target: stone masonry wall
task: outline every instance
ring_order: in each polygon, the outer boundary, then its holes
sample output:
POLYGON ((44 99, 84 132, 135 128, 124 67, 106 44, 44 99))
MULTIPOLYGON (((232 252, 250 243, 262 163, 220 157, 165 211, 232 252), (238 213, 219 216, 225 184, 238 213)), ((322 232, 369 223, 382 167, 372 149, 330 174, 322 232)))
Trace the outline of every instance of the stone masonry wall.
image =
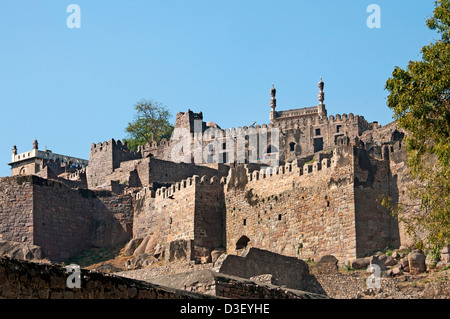
POLYGON ((357 256, 364 256, 382 248, 388 247, 399 248, 400 243, 399 226, 397 220, 381 204, 380 200, 383 195, 391 195, 394 190, 391 189, 391 183, 392 177, 390 172, 389 157, 389 153, 386 145, 383 151, 381 159, 370 158, 368 152, 363 149, 355 149, 355 205, 357 256))
POLYGON ((81 288, 68 288, 66 282, 69 275, 64 267, 57 265, 34 263, 4 257, 0 259, 0 299, 113 299, 195 299, 212 298, 205 295, 170 288, 117 276, 100 273, 81 269, 81 288))
POLYGON ((34 236, 34 244, 42 247, 45 256, 52 260, 58 261, 62 261, 90 247, 90 237, 92 212, 89 200, 90 193, 82 194, 77 194, 78 191, 71 189, 60 183, 53 181, 35 178, 33 184, 34 209, 33 214, 34 236))
POLYGON ((226 197, 226 231, 227 253, 236 254, 241 247, 237 247, 237 243, 243 238, 249 240, 248 246, 256 247, 289 256, 297 256, 303 259, 314 258, 331 253, 339 258, 351 258, 356 256, 354 191, 353 182, 353 149, 351 145, 337 149, 331 161, 326 158, 319 162, 306 165, 301 169, 294 164, 288 164, 275 172, 267 171, 263 174, 256 171, 247 177, 247 183, 236 183, 234 188, 229 188, 226 197))
POLYGON ((224 241, 225 225, 224 221, 225 215, 225 208, 223 186, 216 175, 210 179, 205 176, 196 185, 194 231, 194 241, 195 245, 209 249, 224 247, 225 243, 224 241))
MULTIPOLYGON (((407 171, 408 170, 407 163, 407 154, 405 145, 402 145, 402 141, 399 141, 389 147, 389 152, 390 174, 391 178, 390 183, 390 195, 394 203, 402 203, 402 207, 403 209, 400 215, 400 218, 407 218, 413 215, 417 215, 421 213, 421 204, 420 200, 412 200, 409 195, 410 188, 417 183, 413 180, 412 180, 407 171)), ((414 239, 412 235, 408 233, 406 225, 402 222, 400 220, 398 224, 400 240, 399 246, 409 247, 414 244, 414 239)))
POLYGON ((0 236, 2 240, 24 242, 42 247, 45 257, 55 261, 63 261, 87 248, 94 246, 101 247, 109 247, 126 241, 131 237, 132 229, 131 230, 133 212, 131 195, 114 195, 109 192, 95 192, 83 189, 72 189, 57 181, 47 180, 34 176, 1 178, 0 185, 2 199, 0 203, 0 236))
POLYGON ((89 164, 86 169, 87 184, 89 189, 97 188, 108 184, 110 180, 106 179, 106 177, 113 173, 114 169, 113 156, 113 139, 108 142, 100 143, 96 144, 92 144, 90 153, 89 164))
POLYGON ((133 215, 134 211, 132 201, 132 196, 128 194, 121 195, 117 195, 110 192, 95 192, 95 198, 93 201, 93 207, 91 231, 91 245, 95 247, 112 247, 127 241, 132 237, 133 215))
MULTIPOLYGON (((144 238, 150 236, 151 245, 161 244, 170 250, 177 246, 189 250, 188 255, 192 258, 191 251, 194 245, 200 248, 210 249, 224 247, 224 205, 223 188, 224 178, 220 182, 216 176, 210 178, 206 176, 201 177, 194 175, 193 177, 176 183, 169 187, 162 187, 154 191, 150 188, 145 188, 136 194, 133 201, 133 205, 135 209, 133 224, 133 238, 144 238)), ((166 256, 171 255, 168 250, 166 256)))
POLYGON ((9 241, 33 243, 33 188, 31 176, 25 176, 21 177, 6 177, 0 179, 0 240, 9 241))

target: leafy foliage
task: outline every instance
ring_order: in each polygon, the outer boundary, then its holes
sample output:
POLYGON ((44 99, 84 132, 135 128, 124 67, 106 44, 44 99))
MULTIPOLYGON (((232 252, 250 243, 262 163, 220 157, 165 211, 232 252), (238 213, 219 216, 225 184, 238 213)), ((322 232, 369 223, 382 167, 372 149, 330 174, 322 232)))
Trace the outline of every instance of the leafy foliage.
MULTIPOLYGON (((406 145, 408 153, 408 164, 409 172, 416 182, 410 190, 410 198, 420 203, 421 211, 405 219, 407 226, 411 232, 425 232, 427 244, 435 249, 449 243, 450 229, 450 170, 449 166, 450 152, 450 0, 440 0, 435 2, 434 16, 427 20, 427 26, 441 34, 441 39, 422 48, 422 61, 409 61, 406 71, 396 66, 391 77, 386 83, 386 88, 389 92, 388 105, 393 111, 398 125, 406 130, 406 145)), ((397 212, 399 207, 388 207, 397 212)), ((384 206, 389 206, 388 201, 384 201, 384 206)))
POLYGON ((131 150, 136 151, 139 145, 144 145, 153 141, 159 142, 161 139, 170 137, 173 130, 173 125, 170 124, 169 120, 171 116, 170 112, 164 106, 157 102, 144 99, 135 104, 136 115, 133 122, 130 122, 126 128, 129 138, 124 139, 127 143, 128 148, 131 150))

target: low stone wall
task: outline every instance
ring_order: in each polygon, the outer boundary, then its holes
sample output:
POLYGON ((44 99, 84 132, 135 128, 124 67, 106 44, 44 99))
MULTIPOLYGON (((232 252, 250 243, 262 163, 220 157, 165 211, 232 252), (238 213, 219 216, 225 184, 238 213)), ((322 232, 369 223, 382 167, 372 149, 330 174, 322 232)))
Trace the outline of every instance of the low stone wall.
POLYGON ((298 289, 302 287, 303 277, 309 274, 309 267, 303 260, 278 254, 265 250, 252 247, 244 252, 241 256, 224 254, 217 260, 214 266, 214 270, 221 273, 244 278, 248 278, 265 274, 272 274, 277 285, 284 286, 291 288, 298 289))
POLYGON ((201 270, 192 272, 175 274, 152 279, 148 280, 153 283, 178 289, 183 289, 189 291, 198 292, 214 296, 236 299, 324 299, 328 296, 292 289, 288 289, 273 285, 263 283, 215 272, 211 270, 201 270))
POLYGON ((28 262, 9 258, 3 256, 0 260, 0 299, 114 299, 192 299, 211 298, 210 296, 164 287, 158 285, 132 279, 85 270, 81 268, 81 288, 68 288, 66 282, 69 275, 64 267, 58 265, 28 262))

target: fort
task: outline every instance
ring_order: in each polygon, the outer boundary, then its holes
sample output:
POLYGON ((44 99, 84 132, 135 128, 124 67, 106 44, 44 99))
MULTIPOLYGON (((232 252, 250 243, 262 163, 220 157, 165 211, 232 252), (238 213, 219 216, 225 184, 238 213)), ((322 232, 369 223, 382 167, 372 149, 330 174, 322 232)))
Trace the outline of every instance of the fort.
MULTIPOLYGON (((324 102, 324 82, 320 79, 317 106, 278 111, 274 85, 270 91, 270 124, 223 129, 213 122, 203 122, 203 112, 180 112, 176 115, 175 129, 183 129, 190 134, 183 137, 185 145, 193 150, 174 160, 173 155, 179 155, 181 139, 174 137, 140 146, 136 152, 130 151, 124 142, 112 140, 91 144, 89 161, 39 150, 36 140, 32 151, 20 154, 13 148, 11 177, 0 178, 0 240, 25 243, 41 247, 44 256, 52 261, 63 262, 89 248, 125 244, 129 254, 149 253, 164 258, 167 262, 186 260, 198 263, 212 263, 221 253, 239 255, 246 249, 252 247, 299 259, 317 259, 325 255, 333 255, 341 262, 361 257, 389 246, 396 248, 411 242, 404 226, 379 203, 379 197, 387 195, 397 201, 409 202, 406 188, 411 181, 406 174, 406 156, 402 142, 404 134, 393 122, 383 127, 376 122, 368 123, 362 115, 346 114, 328 115, 324 102), (276 159, 277 165, 269 165, 268 158, 276 159), (198 134, 203 134, 199 143, 198 134)), ((412 205, 408 213, 415 212, 412 205)))

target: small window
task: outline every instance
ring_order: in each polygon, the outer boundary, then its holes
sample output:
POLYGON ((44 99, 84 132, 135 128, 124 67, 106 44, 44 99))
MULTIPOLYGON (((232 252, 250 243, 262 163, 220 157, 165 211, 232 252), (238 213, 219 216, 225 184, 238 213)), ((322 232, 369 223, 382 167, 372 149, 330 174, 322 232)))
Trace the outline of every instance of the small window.
POLYGON ((337 125, 336 127, 336 131, 337 133, 341 132, 342 126, 343 125, 337 125))
POLYGON ((280 213, 278 216, 278 220, 280 221, 282 216, 281 215, 280 213))
POLYGON ((316 136, 320 136, 321 134, 319 127, 318 129, 315 129, 315 134, 316 136))
POLYGON ((289 145, 290 151, 294 151, 295 149, 295 143, 293 142, 292 141, 289 145))
POLYGON ((223 150, 227 149, 226 148, 226 143, 223 143, 222 146, 223 150))
POLYGON ((246 226, 246 219, 243 220, 243 225, 246 226))

